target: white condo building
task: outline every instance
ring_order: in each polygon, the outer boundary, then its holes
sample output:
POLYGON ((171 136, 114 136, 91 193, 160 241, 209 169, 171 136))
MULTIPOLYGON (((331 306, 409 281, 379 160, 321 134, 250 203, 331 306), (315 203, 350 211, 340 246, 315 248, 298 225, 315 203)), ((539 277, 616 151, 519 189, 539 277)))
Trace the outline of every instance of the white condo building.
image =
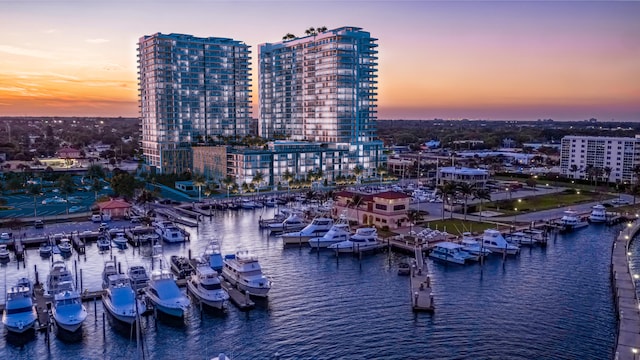
POLYGON ((562 174, 568 177, 580 179, 588 178, 587 170, 591 168, 602 169, 598 180, 612 182, 632 182, 636 179, 633 171, 634 167, 640 164, 640 136, 632 137, 616 137, 564 136, 561 143, 561 159, 560 166, 562 174), (610 170, 608 177, 605 169, 610 170))
POLYGON ((212 141, 228 138, 241 138, 251 133, 249 46, 240 41, 224 38, 200 38, 189 35, 158 33, 141 37, 138 45, 139 98, 142 130, 142 148, 147 165, 156 171, 164 173, 180 173, 192 167, 192 144, 212 141))
POLYGON ((348 152, 345 168, 336 169, 348 173, 358 164, 364 169, 363 177, 374 175, 377 166, 384 162, 383 143, 375 139, 377 130, 376 122, 377 90, 377 40, 360 28, 347 26, 277 43, 267 43, 259 45, 259 135, 269 139, 283 139, 331 144, 348 152))

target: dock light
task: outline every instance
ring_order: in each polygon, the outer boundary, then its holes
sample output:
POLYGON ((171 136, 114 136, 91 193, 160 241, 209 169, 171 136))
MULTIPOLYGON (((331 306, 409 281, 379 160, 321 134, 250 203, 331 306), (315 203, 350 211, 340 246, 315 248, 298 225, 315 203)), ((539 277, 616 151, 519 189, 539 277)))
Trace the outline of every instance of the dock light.
POLYGON ((630 256, 633 254, 631 252, 627 252, 627 255, 630 256))
POLYGON ((549 185, 547 182, 546 184, 547 188, 549 185))
POLYGON ((640 279, 640 275, 636 274, 633 274, 634 279, 640 279))
MULTIPOLYGON (((629 236, 627 235, 625 235, 625 239, 628 240, 629 238, 629 236)), ((629 253, 628 253, 629 255, 631 254, 629 253)))
POLYGON ((580 193, 580 191, 577 191, 578 196, 580 193))
POLYGON ((521 203, 522 199, 518 199, 518 202, 521 203))
POLYGON ((638 351, 638 349, 634 348, 632 348, 632 352, 634 355, 633 354, 634 360, 636 360, 636 356, 638 351))
POLYGON ((632 225, 632 223, 630 222, 626 225, 629 227, 633 226, 632 225))

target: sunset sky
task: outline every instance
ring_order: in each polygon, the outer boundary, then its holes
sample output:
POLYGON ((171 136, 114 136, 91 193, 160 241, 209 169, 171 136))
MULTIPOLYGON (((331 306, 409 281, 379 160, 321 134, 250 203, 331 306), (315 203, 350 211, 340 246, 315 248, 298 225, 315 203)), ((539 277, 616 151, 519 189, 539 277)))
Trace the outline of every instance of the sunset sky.
MULTIPOLYGON (((137 95, 136 44, 139 37, 157 32, 190 34, 203 37, 228 37, 248 43, 255 58, 259 43, 280 41, 287 32, 302 36, 307 27, 326 26, 330 29, 346 25, 361 27, 379 39, 379 119, 530 119, 581 120, 593 117, 603 120, 640 121, 640 2, 544 1, 326 1, 112 0, 108 1, 86 0, 0 0, 0 115, 117 116, 138 116, 137 95)), ((252 65, 254 106, 258 102, 256 65, 252 65)))

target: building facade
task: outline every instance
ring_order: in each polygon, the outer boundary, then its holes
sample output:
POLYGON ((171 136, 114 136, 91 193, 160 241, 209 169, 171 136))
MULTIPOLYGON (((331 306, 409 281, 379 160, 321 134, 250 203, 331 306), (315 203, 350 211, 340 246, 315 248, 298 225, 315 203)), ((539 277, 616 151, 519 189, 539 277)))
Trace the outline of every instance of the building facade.
POLYGON ((224 38, 200 38, 189 35, 157 33, 139 38, 138 49, 139 96, 142 133, 142 148, 147 165, 161 173, 180 173, 191 168, 192 161, 191 144, 242 137, 251 134, 249 46, 240 41, 224 38))
POLYGON ((377 166, 384 162, 383 143, 375 138, 377 134, 376 115, 377 99, 377 40, 368 33, 357 27, 341 27, 300 38, 276 43, 259 44, 259 135, 269 139, 285 139, 333 144, 348 149, 349 171, 359 165, 364 169, 363 176, 372 176, 377 166))
POLYGON ((601 181, 614 182, 631 182, 635 181, 634 167, 640 164, 640 136, 633 137, 614 137, 564 136, 561 142, 560 168, 562 174, 568 177, 579 179, 587 179, 595 177, 601 181))
POLYGON ((411 197, 403 193, 391 191, 388 191, 375 194, 368 194, 345 191, 335 193, 336 201, 332 210, 332 215, 336 218, 343 215, 347 220, 358 223, 358 225, 385 227, 392 229, 396 229, 402 226, 408 221, 407 212, 409 208, 411 197), (360 201, 354 204, 353 202, 356 197, 358 194, 360 201))
POLYGON ((489 179, 489 171, 484 169, 457 167, 442 167, 437 170, 437 177, 436 184, 440 186, 448 182, 463 183, 482 188, 484 187, 489 179))

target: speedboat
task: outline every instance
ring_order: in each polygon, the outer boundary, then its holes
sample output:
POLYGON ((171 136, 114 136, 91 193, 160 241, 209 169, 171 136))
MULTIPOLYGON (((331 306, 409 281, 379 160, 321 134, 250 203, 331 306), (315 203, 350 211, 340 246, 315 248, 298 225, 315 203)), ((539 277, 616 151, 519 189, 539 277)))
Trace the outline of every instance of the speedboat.
POLYGON ((592 211, 589 217, 589 221, 593 223, 601 223, 606 221, 606 209, 602 204, 598 204, 592 207, 592 211))
POLYGON ((53 261, 50 272, 47 278, 47 290, 48 296, 52 297, 57 293, 63 290, 58 284, 65 283, 73 283, 73 278, 71 272, 67 269, 66 264, 62 261, 53 261))
POLYGON ((472 237, 470 233, 463 233, 463 237, 461 241, 462 249, 463 250, 473 255, 480 256, 486 256, 491 254, 491 250, 483 247, 481 243, 477 241, 474 237, 472 237))
POLYGON ((161 268, 152 271, 150 280, 146 292, 147 296, 157 310, 167 315, 180 318, 184 316, 190 305, 190 301, 180 290, 171 272, 165 268, 161 268))
POLYGON ((410 275, 411 271, 411 266, 409 263, 405 262, 400 262, 398 265, 398 275, 402 275, 405 276, 410 275))
POLYGON ((537 242, 535 238, 530 234, 528 234, 524 232, 518 231, 520 232, 515 232, 504 236, 505 238, 508 242, 520 245, 529 245, 529 246, 533 245, 537 242))
POLYGON ((184 242, 185 240, 184 234, 182 232, 173 222, 169 221, 160 221, 158 222, 154 222, 155 229, 157 234, 165 241, 171 243, 180 242, 184 242))
POLYGON ((588 226, 588 222, 581 219, 575 210, 565 210, 563 216, 560 220, 560 224, 564 232, 568 232, 584 227, 588 226))
POLYGON ((14 287, 8 288, 6 296, 6 304, 3 312, 2 321, 7 330, 14 333, 23 333, 32 328, 37 318, 37 314, 33 302, 31 281, 25 278, 21 278, 14 287))
POLYGON ((188 258, 182 256, 172 255, 170 258, 171 268, 174 273, 179 279, 183 279, 188 277, 193 273, 193 268, 188 258))
POLYGON ((435 259, 441 260, 458 264, 464 264, 471 261, 478 261, 478 256, 470 254, 469 252, 463 250, 463 245, 458 244, 450 242, 441 242, 436 244, 432 251, 430 252, 429 256, 435 259))
POLYGON ((148 286, 149 278, 146 272, 146 269, 142 266, 137 265, 130 267, 127 273, 130 279, 132 287, 136 292, 142 290, 148 286))
POLYGON ((0 262, 6 262, 10 261, 10 253, 8 249, 6 244, 0 244, 0 262))
POLYGON ((223 258, 221 253, 219 244, 218 240, 213 239, 215 240, 211 240, 205 249, 201 257, 202 262, 206 263, 214 270, 218 272, 222 271, 223 263, 223 258))
POLYGON ((325 234, 330 230, 334 223, 333 219, 324 217, 318 217, 313 219, 311 223, 306 226, 302 230, 295 232, 291 232, 281 235, 282 239, 284 245, 291 244, 300 244, 307 241, 312 238, 321 236, 325 234))
POLYGON ((109 278, 111 275, 115 275, 119 273, 118 272, 115 261, 113 260, 107 260, 105 262, 102 274, 102 288, 105 289, 108 287, 109 283, 109 278))
POLYGON ((254 209, 260 207, 257 202, 249 200, 243 200, 240 205, 241 208, 244 209, 250 209, 248 210, 254 209))
POLYGON ((127 324, 133 324, 136 320, 138 313, 142 313, 147 307, 141 301, 136 298, 136 294, 127 275, 123 274, 114 274, 108 276, 108 285, 102 295, 102 301, 105 309, 116 319, 127 324))
POLYGON ((490 250, 495 253, 499 253, 503 254, 514 255, 518 253, 520 249, 517 245, 508 243, 505 239, 500 232, 494 229, 486 229, 483 234, 481 241, 481 245, 482 247, 490 250))
POLYGON ((319 249, 320 248, 326 248, 331 245, 348 240, 350 237, 349 225, 345 223, 335 223, 332 227, 328 232, 321 237, 315 237, 308 240, 309 245, 313 248, 319 249))
POLYGON ((303 229, 307 225, 305 221, 298 216, 297 214, 293 213, 283 221, 279 223, 272 223, 267 226, 271 233, 278 233, 288 231, 297 231, 303 229))
POLYGON ((127 246, 127 239, 125 236, 124 232, 118 232, 112 237, 111 241, 120 249, 125 249, 127 246))
POLYGON ((47 242, 45 242, 41 244, 39 248, 39 253, 41 257, 48 257, 52 255, 53 247, 47 242))
POLYGON ((64 281, 58 285, 61 291, 54 295, 54 299, 52 309, 52 314, 54 319, 59 327, 69 332, 74 332, 80 329, 87 316, 87 312, 85 307, 82 302, 79 292, 74 288, 73 283, 64 281))
POLYGON ((272 283, 263 274, 257 256, 254 255, 247 251, 239 251, 234 254, 226 255, 224 259, 224 265, 222 271, 222 276, 231 284, 241 290, 258 297, 266 297, 271 287, 272 283))
POLYGON ((370 227, 366 227, 357 229, 355 234, 351 235, 348 240, 333 244, 327 247, 340 253, 352 253, 363 252, 380 248, 382 245, 377 238, 377 232, 376 228, 370 227))
POLYGON ((58 249, 59 249, 61 254, 64 255, 70 255, 72 251, 72 247, 71 242, 68 238, 62 238, 59 244, 58 245, 58 249))
POLYGON ((201 265, 196 267, 195 273, 191 275, 187 283, 187 287, 190 293, 194 295, 198 300, 204 304, 214 308, 223 309, 226 302, 229 298, 228 293, 222 288, 218 273, 206 264, 201 265))
POLYGON ((97 246, 100 252, 101 251, 106 251, 110 250, 111 246, 111 242, 110 241, 106 236, 102 235, 101 234, 98 238, 97 242, 97 246))

